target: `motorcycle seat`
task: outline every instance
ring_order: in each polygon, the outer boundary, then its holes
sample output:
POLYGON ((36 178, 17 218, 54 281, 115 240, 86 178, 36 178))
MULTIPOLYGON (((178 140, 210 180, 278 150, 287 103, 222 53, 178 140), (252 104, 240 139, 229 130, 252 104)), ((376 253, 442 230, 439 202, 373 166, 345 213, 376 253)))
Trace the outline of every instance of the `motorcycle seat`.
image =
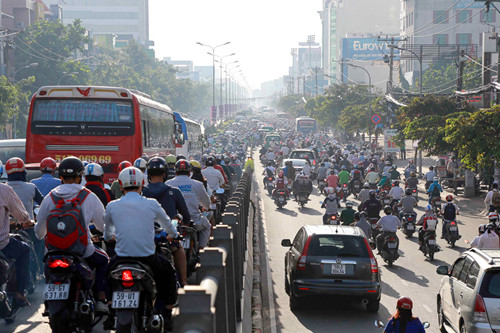
POLYGON ((122 258, 124 259, 119 259, 111 266, 108 269, 110 272, 120 267, 121 266, 127 267, 144 270, 149 275, 154 278, 154 275, 152 270, 150 266, 143 263, 137 260, 126 258, 122 258))

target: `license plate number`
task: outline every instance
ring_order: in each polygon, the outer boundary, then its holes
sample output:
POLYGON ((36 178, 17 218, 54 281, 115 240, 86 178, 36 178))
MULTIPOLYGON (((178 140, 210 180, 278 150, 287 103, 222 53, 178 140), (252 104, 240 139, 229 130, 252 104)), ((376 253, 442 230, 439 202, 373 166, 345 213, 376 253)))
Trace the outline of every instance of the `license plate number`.
POLYGON ((345 275, 346 273, 346 269, 345 265, 339 264, 331 264, 330 273, 336 275, 345 275))
POLYGON ((211 210, 215 210, 217 206, 215 205, 217 204, 210 204, 210 208, 211 210))
POLYGON ((189 249, 190 247, 190 236, 185 236, 183 240, 181 242, 182 247, 185 249, 189 249))
POLYGON ((285 198, 284 200, 284 197, 279 197, 278 201, 279 199, 279 202, 284 202, 285 198))
POLYGON ((410 224, 408 225, 407 226, 407 230, 414 230, 415 229, 414 225, 410 224))
POLYGON ((431 239, 428 241, 429 245, 436 245, 436 240, 431 239))
POLYGON ((387 244, 389 249, 395 249, 397 247, 397 243, 392 242, 387 244))
POLYGON ((127 308, 138 308, 139 304, 140 292, 113 292, 112 304, 112 308, 122 308, 120 309, 127 308))
POLYGON ((69 296, 70 284, 46 284, 44 290, 44 299, 47 300, 64 300, 68 299, 69 296))
POLYGON ((457 231, 457 227, 450 227, 449 230, 452 231, 457 231))

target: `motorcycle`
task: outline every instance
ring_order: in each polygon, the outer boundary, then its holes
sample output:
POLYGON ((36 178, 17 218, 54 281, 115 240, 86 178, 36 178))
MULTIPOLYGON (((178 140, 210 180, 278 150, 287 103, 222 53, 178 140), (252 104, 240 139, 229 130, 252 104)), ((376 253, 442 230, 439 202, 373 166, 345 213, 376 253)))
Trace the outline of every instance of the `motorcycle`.
POLYGON ((82 331, 89 332, 102 318, 102 316, 96 316, 95 309, 95 301, 92 290, 93 276, 93 271, 83 259, 65 251, 49 251, 45 257, 45 268, 46 282, 44 290, 44 297, 46 304, 46 311, 43 315, 49 317, 49 322, 52 332, 65 332, 82 331))
POLYGON ((338 214, 324 214, 323 219, 323 224, 326 225, 339 225, 340 223, 338 214))
POLYGON ((425 256, 428 256, 430 261, 434 260, 434 254, 439 251, 439 248, 437 244, 436 238, 436 234, 435 230, 425 230, 424 235, 423 239, 424 239, 421 249, 425 256))
POLYGON ((318 188, 320 192, 324 192, 323 191, 326 186, 326 180, 324 179, 318 179, 318 188))
POLYGON ((399 241, 397 236, 396 233, 386 233, 384 237, 382 249, 380 249, 380 254, 382 258, 385 262, 387 262, 389 267, 392 267, 394 261, 395 261, 399 258, 398 247, 398 243, 399 241))
POLYGON ((293 180, 289 179, 288 178, 288 182, 286 186, 287 189, 289 194, 292 194, 293 184, 293 180))
POLYGON ((215 218, 215 221, 218 222, 222 221, 223 206, 222 201, 222 197, 226 191, 222 188, 217 189, 213 194, 214 199, 213 199, 211 204, 210 205, 210 210, 212 210, 215 218))
POLYGON ((362 188, 362 184, 360 180, 353 180, 352 183, 352 189, 353 195, 354 195, 356 199, 357 197, 360 192, 362 188))
POLYGON ((456 241, 460 239, 461 235, 459 234, 458 225, 457 221, 447 221, 443 220, 443 224, 445 229, 444 236, 444 238, 447 242, 452 248, 455 246, 456 241))
POLYGON ((297 195, 297 199, 296 199, 299 204, 301 208, 304 208, 305 204, 308 202, 307 193, 300 193, 297 195))
POLYGON ((416 214, 414 213, 404 213, 402 219, 402 230, 404 234, 405 234, 407 238, 411 238, 412 237, 414 232, 415 232, 416 218, 416 214))
POLYGON ((274 189, 274 183, 273 185, 274 178, 272 177, 266 177, 264 181, 265 181, 265 186, 268 192, 269 196, 272 196, 272 193, 274 189))
POLYGON ((349 192, 349 188, 347 183, 343 183, 345 184, 342 184, 341 193, 341 197, 345 203, 347 201, 347 197, 348 197, 350 193, 349 192))
POLYGON ((416 200, 418 203, 418 189, 416 188, 411 188, 412 194, 412 195, 416 200))
POLYGON ((135 260, 122 260, 112 270, 109 275, 111 286, 112 297, 111 308, 115 310, 115 318, 116 332, 163 332, 164 328, 164 317, 154 307, 157 290, 156 285, 150 267, 135 260))
POLYGON ((372 232, 372 238, 375 243, 376 241, 376 239, 379 234, 380 233, 378 228, 377 227, 377 223, 379 219, 378 217, 371 217, 373 218, 369 218, 368 220, 371 226, 372 232))
POLYGON ((434 198, 431 201, 431 205, 435 214, 435 215, 439 215, 441 212, 441 199, 439 196, 434 198))
POLYGON ((285 189, 277 189, 275 195, 275 199, 274 201, 275 203, 278 207, 280 209, 285 205, 287 204, 287 193, 285 189))

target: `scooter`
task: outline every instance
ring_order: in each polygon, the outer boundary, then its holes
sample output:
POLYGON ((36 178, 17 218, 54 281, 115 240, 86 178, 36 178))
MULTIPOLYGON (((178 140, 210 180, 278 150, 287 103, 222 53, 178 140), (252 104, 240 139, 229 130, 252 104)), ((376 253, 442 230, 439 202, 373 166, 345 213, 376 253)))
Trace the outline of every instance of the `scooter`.
POLYGON ((360 192, 362 188, 362 184, 360 180, 353 180, 352 183, 352 191, 355 198, 357 198, 357 197, 360 192))
POLYGON ((344 202, 346 202, 347 198, 348 197, 350 193, 349 192, 349 188, 347 183, 343 183, 345 184, 342 184, 341 193, 341 197, 344 202))
POLYGON ((431 205, 435 214, 436 215, 440 215, 441 211, 441 200, 440 196, 436 197, 431 200, 431 205))
POLYGON ((436 232, 432 230, 427 230, 424 232, 423 243, 421 249, 425 256, 428 256, 430 261, 434 261, 434 254, 439 251, 439 248, 437 244, 436 237, 436 232))
POLYGON ((380 233, 378 228, 377 227, 377 223, 379 219, 378 217, 371 217, 373 218, 369 218, 368 220, 371 226, 372 232, 372 238, 375 243, 376 241, 376 239, 379 234, 380 233))
POLYGON ((301 208, 304 208, 305 204, 308 202, 307 193, 303 192, 305 193, 301 193, 297 194, 297 199, 296 199, 299 204, 301 208))
POLYGON ((326 186, 326 182, 325 179, 318 179, 318 188, 320 192, 324 192, 323 191, 326 186))
POLYGON ((265 182, 266 188, 268 192, 269 196, 272 196, 272 193, 274 189, 274 183, 273 185, 274 178, 272 177, 266 177, 265 182))
POLYGON ((444 236, 444 238, 447 242, 452 248, 455 246, 456 241, 460 239, 461 235, 459 234, 458 225, 457 221, 449 221, 443 220, 443 224, 445 229, 444 236))
POLYGON ((287 204, 287 191, 284 189, 277 189, 275 193, 275 198, 274 202, 278 208, 279 209, 280 209, 285 205, 287 204))
POLYGON ((389 267, 393 267, 393 262, 397 260, 399 257, 398 249, 398 245, 399 241, 397 236, 396 233, 386 233, 384 237, 382 249, 379 249, 380 253, 381 256, 384 261, 387 262, 389 267))
POLYGON ((323 216, 323 224, 326 225, 339 225, 340 223, 338 214, 326 214, 326 212, 323 216))
POLYGON ((414 232, 415 232, 416 218, 416 213, 404 213, 402 219, 402 230, 404 234, 405 234, 407 238, 411 238, 412 237, 414 232))

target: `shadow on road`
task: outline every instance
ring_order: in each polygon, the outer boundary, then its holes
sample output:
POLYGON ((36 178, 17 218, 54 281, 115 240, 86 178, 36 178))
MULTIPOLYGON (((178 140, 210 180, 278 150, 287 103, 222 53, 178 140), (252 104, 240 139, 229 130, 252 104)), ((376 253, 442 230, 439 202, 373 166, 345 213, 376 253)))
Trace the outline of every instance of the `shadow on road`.
POLYGON ((275 211, 282 213, 282 214, 294 217, 298 215, 295 211, 284 208, 280 209, 278 209, 275 211))
MULTIPOLYGON (((427 278, 422 275, 418 275, 414 272, 404 267, 395 265, 396 266, 390 267, 385 267, 387 270, 399 276, 400 278, 405 280, 409 282, 417 284, 423 287, 428 287, 429 281, 427 278)), ((385 289, 384 291, 383 289, 384 294, 386 293, 385 289)))
POLYGON ((314 215, 319 216, 323 215, 322 213, 315 209, 307 207, 303 207, 305 208, 300 209, 300 213, 308 215, 314 215))

